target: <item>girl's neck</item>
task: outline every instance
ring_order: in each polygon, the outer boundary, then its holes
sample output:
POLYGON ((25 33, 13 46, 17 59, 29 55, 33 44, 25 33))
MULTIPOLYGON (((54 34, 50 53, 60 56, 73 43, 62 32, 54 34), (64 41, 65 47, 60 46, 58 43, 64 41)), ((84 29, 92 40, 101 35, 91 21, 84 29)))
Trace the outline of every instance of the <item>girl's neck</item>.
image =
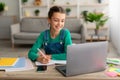
POLYGON ((50 34, 51 38, 56 38, 59 33, 60 32, 56 31, 50 30, 50 34))

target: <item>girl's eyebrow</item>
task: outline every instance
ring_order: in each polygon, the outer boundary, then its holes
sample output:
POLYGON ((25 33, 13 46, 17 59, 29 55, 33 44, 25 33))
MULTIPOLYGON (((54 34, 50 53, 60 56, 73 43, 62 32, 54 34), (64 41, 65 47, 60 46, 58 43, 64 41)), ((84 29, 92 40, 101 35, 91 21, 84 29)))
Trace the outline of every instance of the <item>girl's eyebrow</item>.
POLYGON ((52 19, 59 19, 54 17, 53 17, 52 19))
MULTIPOLYGON (((51 19, 60 19, 58 18, 54 18, 54 17, 51 19)), ((64 20, 66 19, 62 19, 60 20, 64 20)))

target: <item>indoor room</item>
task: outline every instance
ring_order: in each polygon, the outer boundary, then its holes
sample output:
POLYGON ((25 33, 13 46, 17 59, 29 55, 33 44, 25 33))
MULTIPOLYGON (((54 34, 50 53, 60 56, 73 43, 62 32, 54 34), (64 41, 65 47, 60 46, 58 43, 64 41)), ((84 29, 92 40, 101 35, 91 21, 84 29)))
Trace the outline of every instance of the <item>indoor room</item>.
MULTIPOLYGON (((112 79, 116 80, 120 79, 119 77, 120 73, 115 71, 117 71, 120 64, 120 33, 119 29, 120 25, 119 20, 120 16, 119 15, 120 12, 118 8, 119 8, 119 0, 0 0, 0 61, 2 57, 7 58, 12 58, 21 59, 25 58, 29 63, 23 64, 28 66, 19 69, 15 68, 16 72, 13 67, 12 69, 1 66, 2 65, 2 61, 1 60, 0 63, 0 80, 40 80, 38 79, 45 80, 76 80, 80 80, 82 79, 87 80, 91 79, 92 80, 96 80, 101 79, 108 80, 112 79), (32 59, 34 58, 28 55, 31 51, 40 52, 37 47, 43 46, 43 49, 45 44, 47 43, 38 42, 38 40, 43 42, 47 41, 43 35, 43 39, 44 40, 40 39, 42 32, 49 29, 55 24, 49 24, 52 23, 52 19, 49 15, 49 10, 54 6, 61 6, 64 10, 65 18, 64 16, 62 20, 62 17, 58 16, 61 20, 55 27, 59 28, 58 27, 63 25, 62 23, 64 22, 63 30, 62 28, 59 35, 61 38, 61 33, 64 37, 65 36, 62 32, 62 30, 68 31, 68 33, 70 37, 65 38, 63 44, 66 46, 72 44, 73 46, 76 45, 82 45, 86 44, 92 47, 92 44, 97 43, 108 42, 107 43, 107 45, 101 47, 107 50, 106 63, 108 59, 108 63, 109 63, 108 67, 112 66, 112 70, 108 70, 108 68, 105 70, 101 72, 78 75, 74 77, 67 78, 63 76, 55 70, 53 66, 49 68, 44 72, 36 72, 37 69, 38 71, 38 65, 41 66, 39 63, 36 68, 33 63, 38 60, 36 59, 32 59), (48 78, 44 77, 44 75, 48 75, 48 78), (115 69, 117 64, 117 70, 115 69), (14 75, 18 75, 15 78, 14 75), (29 76, 29 75, 33 75, 34 76, 29 76), (113 61, 117 61, 116 63, 113 61), (36 47, 36 51, 35 50, 34 50, 36 47), (47 72, 48 69, 48 74, 47 72)), ((96 44, 97 45, 90 49, 96 50, 96 54, 102 51, 100 45, 98 51, 96 47, 98 45, 96 44)), ((80 51, 80 49, 73 52, 77 52, 76 53, 80 51)), ((18 64, 20 65, 23 66, 22 62, 18 64)), ((47 52, 46 47, 44 53, 47 52)), ((89 52, 89 48, 85 50, 89 52)), ((49 39, 54 39, 54 36, 49 39)), ((63 15, 63 12, 59 13, 63 15)), ((70 51, 64 51, 65 53, 70 51)), ((53 20, 54 22, 54 18, 53 16, 53 20)), ((56 47, 50 46, 54 48, 56 47)), ((67 47, 64 49, 68 49, 67 47)), ((52 35, 52 33, 51 34, 48 35, 52 35)), ((61 41, 60 44, 62 44, 61 41)), ((53 64, 52 61, 51 64, 53 64)), ((50 52, 49 50, 48 53, 50 52)), ((54 56, 49 56, 52 57, 54 56)), ((54 26, 53 29, 54 30, 54 26)))

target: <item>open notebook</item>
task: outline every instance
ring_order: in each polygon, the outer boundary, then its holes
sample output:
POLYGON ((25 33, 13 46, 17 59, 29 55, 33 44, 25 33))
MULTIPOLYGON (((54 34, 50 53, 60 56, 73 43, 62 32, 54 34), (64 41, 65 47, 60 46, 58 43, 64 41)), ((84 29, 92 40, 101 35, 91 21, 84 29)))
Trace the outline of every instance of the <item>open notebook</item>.
POLYGON ((66 64, 66 60, 52 60, 47 64, 43 64, 37 61, 34 63, 38 66, 43 65, 47 65, 60 64, 66 64))

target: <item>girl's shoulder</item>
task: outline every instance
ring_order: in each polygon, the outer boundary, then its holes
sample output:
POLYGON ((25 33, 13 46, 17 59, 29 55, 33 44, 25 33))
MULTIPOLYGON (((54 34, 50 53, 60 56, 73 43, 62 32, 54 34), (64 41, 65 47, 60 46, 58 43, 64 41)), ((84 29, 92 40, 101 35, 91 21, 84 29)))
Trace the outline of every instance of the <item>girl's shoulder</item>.
POLYGON ((44 36, 46 33, 47 32, 50 30, 48 28, 47 30, 41 31, 39 35, 39 37, 44 37, 44 36))
POLYGON ((43 35, 51 30, 47 29, 41 32, 42 35, 43 33, 43 35))
POLYGON ((70 32, 67 28, 63 28, 65 29, 61 29, 65 32, 65 34, 71 33, 70 32))

